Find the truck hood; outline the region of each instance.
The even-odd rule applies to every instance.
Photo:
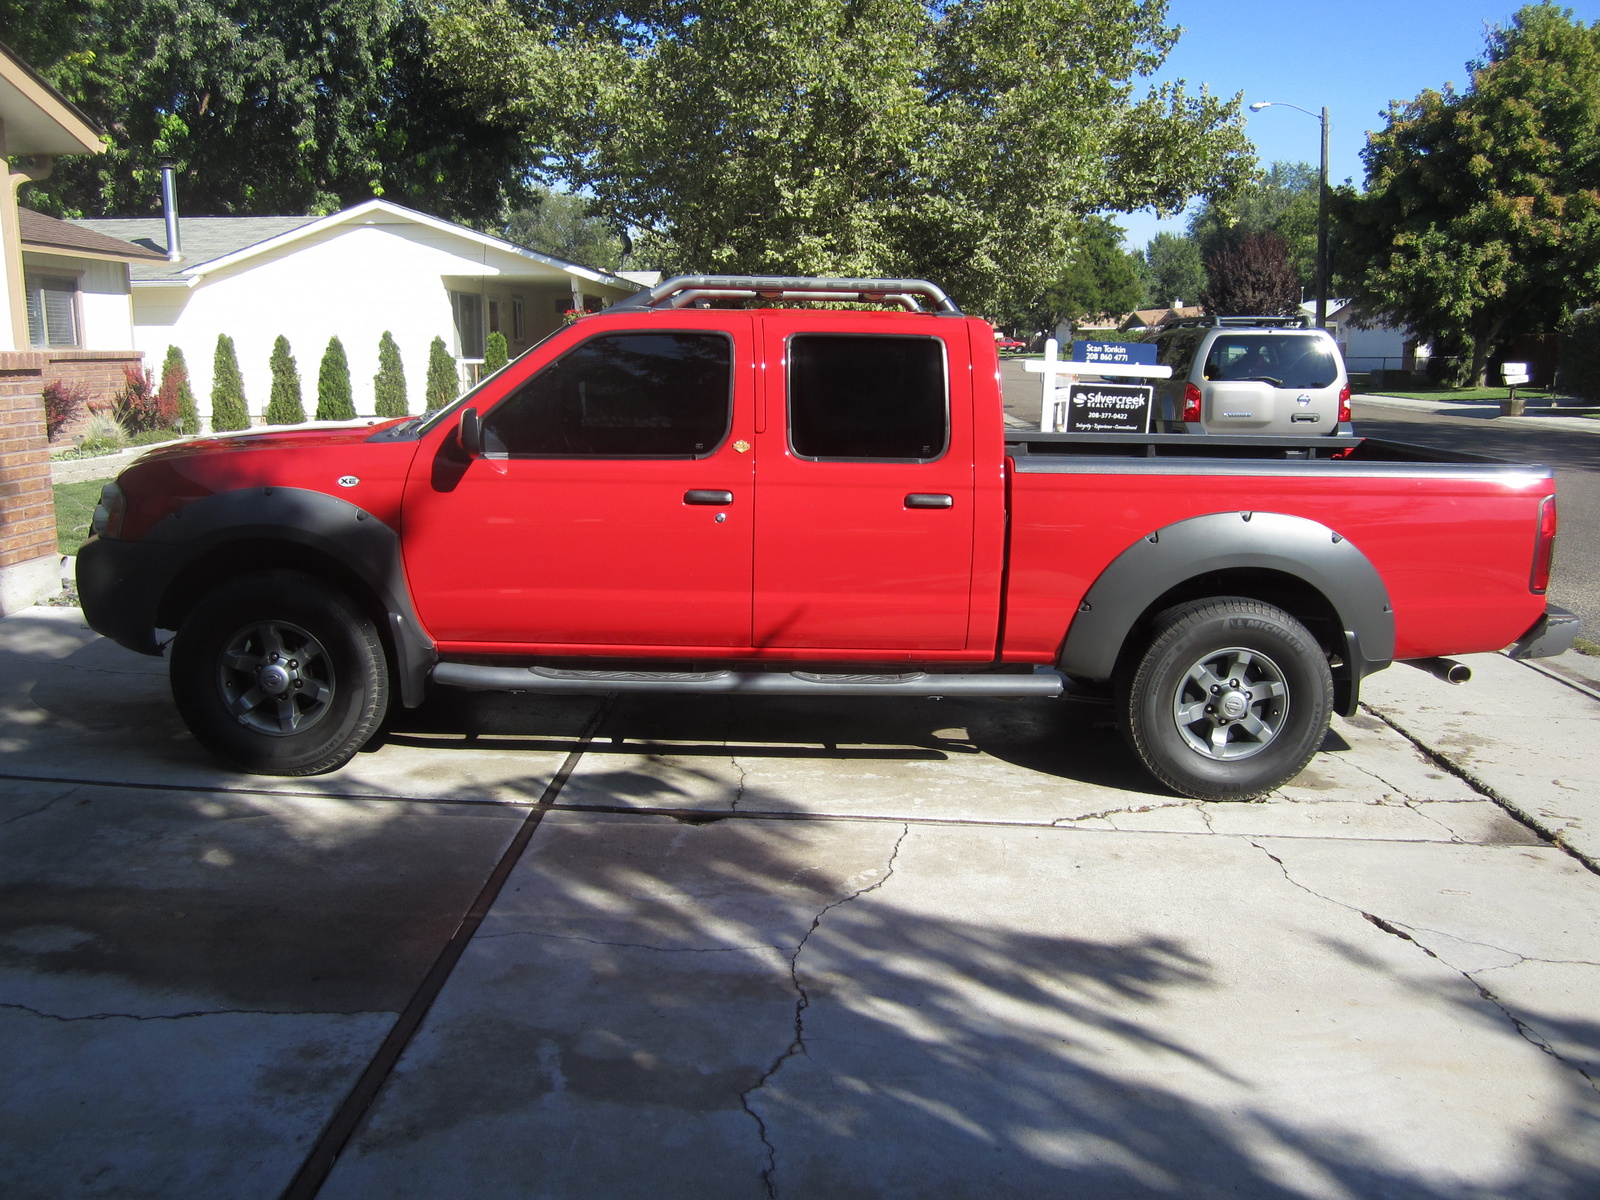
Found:
[[[359,422],[319,423],[311,425],[201,436],[153,450],[140,458],[141,463],[181,457],[252,450],[327,447],[346,445],[362,442],[380,430],[398,425],[409,417],[381,421],[365,418]]]

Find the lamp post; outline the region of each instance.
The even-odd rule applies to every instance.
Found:
[[[1248,106],[1253,113],[1274,106],[1288,107],[1319,120],[1321,128],[1321,148],[1317,226],[1316,271],[1316,324],[1320,329],[1326,325],[1328,289],[1328,187],[1329,119],[1327,106],[1322,108],[1320,115],[1298,106],[1284,102],[1256,102]]]

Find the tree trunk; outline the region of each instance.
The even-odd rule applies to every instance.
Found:
[[[1474,334],[1470,385],[1476,387],[1488,387],[1486,378],[1489,357],[1497,347],[1498,338],[1506,319],[1502,316],[1494,319],[1482,334]]]

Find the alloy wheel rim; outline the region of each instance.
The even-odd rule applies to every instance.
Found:
[[[1281,733],[1288,718],[1290,697],[1284,673],[1269,656],[1247,648],[1231,647],[1207,652],[1182,674],[1175,692],[1172,711],[1177,731],[1189,747],[1204,757],[1218,761],[1239,761],[1264,751]]]
[[[218,685],[228,711],[244,726],[256,732],[281,737],[302,733],[322,720],[330,710],[335,682],[331,658],[320,642],[305,629],[284,621],[261,621],[242,627],[228,640],[218,659]]]

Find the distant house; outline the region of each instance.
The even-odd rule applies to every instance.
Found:
[[[1410,372],[1417,369],[1417,358],[1427,358],[1427,348],[1418,349],[1417,340],[1410,330],[1391,326],[1381,319],[1365,315],[1359,305],[1350,300],[1329,300],[1326,326],[1339,345],[1348,371],[1352,373],[1368,373],[1385,370]],[[1314,317],[1315,304],[1301,305],[1306,315]]]
[[[438,335],[469,376],[491,331],[504,334],[513,357],[562,324],[566,310],[600,306],[639,291],[640,284],[617,275],[561,260],[386,201],[371,200],[326,217],[180,217],[175,258],[170,258],[163,218],[81,220],[74,225],[157,251],[160,260],[132,263],[133,344],[159,363],[169,344],[182,348],[202,413],[207,413],[218,334],[234,339],[251,413],[263,413],[270,391],[270,357],[276,337],[287,336],[300,369],[308,412],[314,407],[318,366],[331,336],[339,336],[348,355],[357,412],[371,414],[379,338],[389,330],[400,347],[412,411],[421,411],[430,342]]]
[[[1134,332],[1148,329],[1153,330],[1173,321],[1203,316],[1205,311],[1198,307],[1185,306],[1181,307],[1168,307],[1134,311],[1123,317],[1117,327],[1120,332]]]

